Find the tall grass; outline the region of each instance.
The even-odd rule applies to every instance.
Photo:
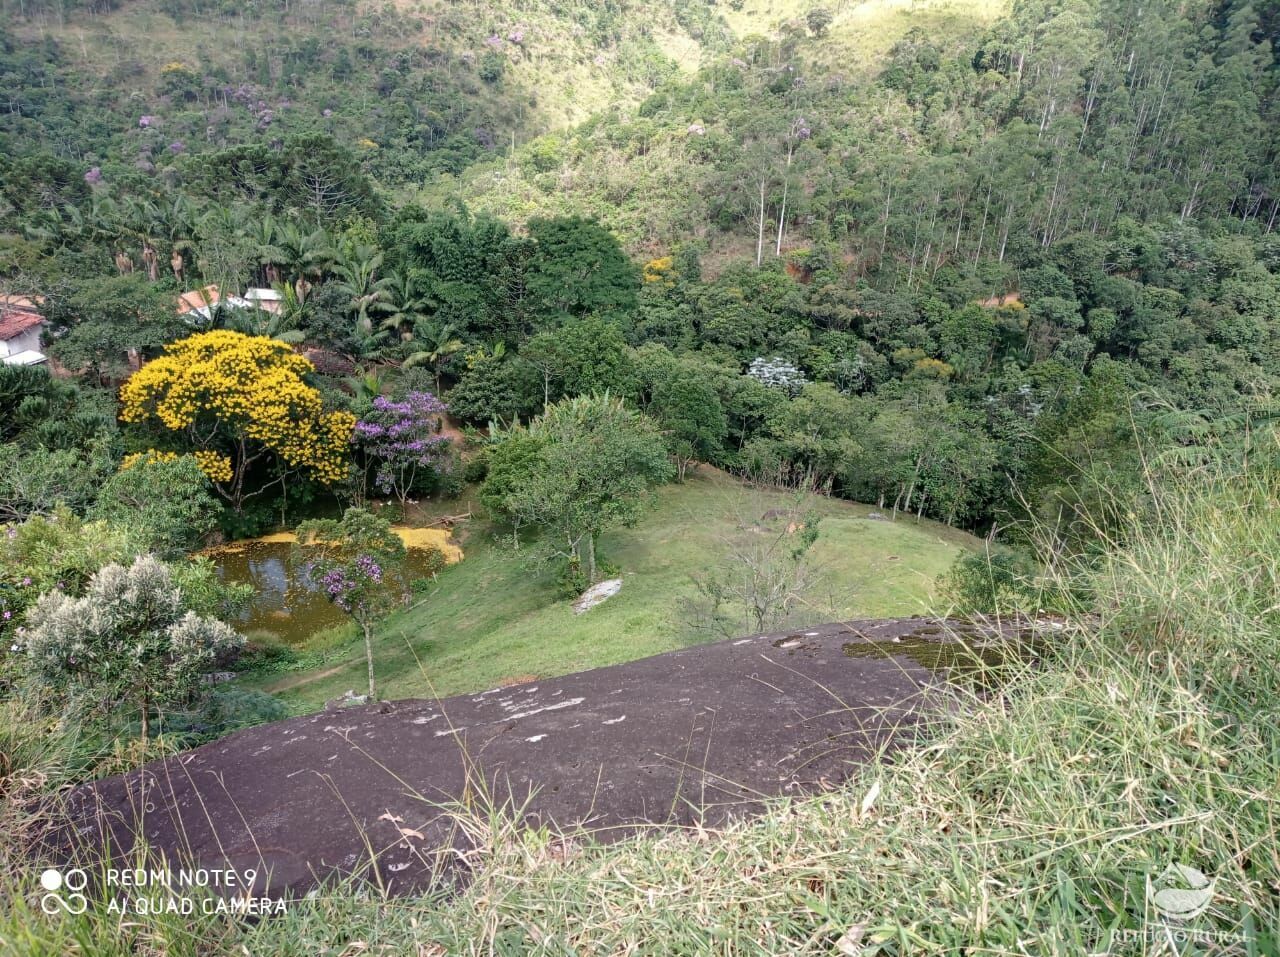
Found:
[[[865,767],[837,792],[774,804],[765,816],[715,833],[658,829],[612,847],[572,846],[480,822],[505,838],[486,842],[470,888],[450,901],[386,900],[350,889],[296,905],[288,917],[251,926],[208,921],[196,929],[142,924],[127,931],[141,952],[172,954],[839,954],[848,957],[906,954],[1149,954],[1186,952],[1191,935],[1202,952],[1280,954],[1280,627],[1280,490],[1275,473],[1254,471],[1152,483],[1149,515],[1133,516],[1086,559],[1058,563],[1048,587],[1066,603],[1068,623],[1042,658],[992,698],[952,716],[927,745]],[[122,928],[94,918],[52,920],[18,905],[0,916],[0,939],[23,953],[112,953]],[[1208,911],[1182,924],[1162,919],[1147,899],[1147,881],[1172,863],[1192,866],[1217,881]],[[26,924],[38,927],[52,951],[24,945]],[[13,882],[0,892],[19,905],[31,892]]]

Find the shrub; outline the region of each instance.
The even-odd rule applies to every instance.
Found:
[[[940,583],[946,613],[964,616],[1013,613],[1020,610],[1034,612],[1039,605],[1039,591],[1037,587],[1034,563],[1021,554],[1007,549],[994,549],[979,553],[967,552],[960,555]]]
[[[168,567],[150,555],[139,556],[130,567],[112,563],[94,573],[83,596],[76,599],[57,589],[43,594],[30,611],[24,650],[34,675],[74,706],[84,706],[103,716],[123,705],[132,707],[140,718],[143,739],[147,738],[152,710],[188,700],[198,687],[200,673],[242,644],[244,639],[225,623],[191,612]]]
[[[216,527],[222,509],[213,497],[208,477],[196,457],[149,453],[126,461],[120,471],[106,482],[92,511],[95,517],[136,529],[147,547],[163,555],[176,556],[196,546]]]

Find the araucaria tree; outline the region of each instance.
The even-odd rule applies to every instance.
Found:
[[[349,412],[325,410],[320,392],[306,382],[306,376],[315,371],[310,363],[281,341],[224,330],[218,330],[191,336],[167,346],[164,354],[135,373],[121,389],[120,418],[126,422],[159,426],[175,434],[175,444],[193,452],[218,493],[240,512],[245,502],[296,472],[327,485],[344,477],[355,418]],[[263,482],[255,469],[272,465],[273,477]]]
[[[440,463],[449,445],[448,438],[440,434],[441,419],[446,407],[437,397],[428,392],[410,391],[401,400],[380,396],[373,400],[371,409],[355,426],[355,435],[375,464],[374,484],[382,494],[394,494],[403,507],[418,482]]]
[[[41,596],[30,611],[24,643],[34,673],[64,695],[69,703],[88,706],[105,714],[125,704],[139,713],[143,740],[148,737],[152,711],[187,700],[198,686],[201,673],[211,667],[219,657],[240,648],[244,639],[227,624],[189,610],[168,566],[152,556],[142,555],[130,566],[107,564],[92,577],[83,596],[75,599],[57,589]]]
[[[350,507],[340,520],[327,519],[304,522],[297,531],[298,546],[306,563],[311,584],[322,591],[331,602],[355,621],[363,634],[368,670],[368,694],[372,700],[376,693],[371,629],[377,618],[391,609],[404,594],[403,565],[405,550],[403,543],[386,520],[364,509]]]
[[[486,506],[518,525],[536,525],[548,530],[572,565],[583,569],[589,582],[597,581],[596,540],[604,528],[635,523],[641,513],[645,493],[653,486],[670,480],[673,471],[660,433],[648,418],[608,394],[570,398],[552,405],[525,430],[515,429],[494,449],[482,498]]]

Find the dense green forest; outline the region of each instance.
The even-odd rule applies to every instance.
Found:
[[[984,530],[1013,519],[1022,505],[1054,513],[1080,499],[1097,469],[1123,473],[1134,458],[1134,436],[1161,424],[1176,441],[1206,422],[1266,404],[1277,368],[1280,274],[1276,4],[1252,3],[1208,8],[1108,3],[1016,4],[1007,16],[938,39],[913,28],[874,61],[832,70],[847,9],[818,7],[737,38],[716,6],[677,3],[670,27],[698,40],[702,67],[683,73],[659,45],[645,3],[520,10],[594,50],[611,89],[637,94],[584,121],[530,138],[541,109],[502,69],[565,50],[552,28],[501,31],[493,17],[331,5],[247,13],[185,4],[11,5],[2,47],[10,107],[3,117],[3,280],[10,293],[43,296],[51,355],[81,377],[77,421],[110,405],[96,390],[186,331],[169,309],[174,292],[205,285],[287,287],[287,310],[269,320],[220,311],[213,321],[323,347],[346,377],[360,372],[393,380],[404,363],[428,367],[456,417],[476,425],[527,417],[559,397],[607,389],[663,420],[691,404],[715,414],[685,427],[696,458],[778,481],[813,480],[846,495]],[[142,12],[189,36],[234,26],[243,38],[234,52],[200,40],[179,59],[149,69],[137,49],[118,50],[108,85],[85,72],[120,44],[113,19]],[[100,416],[80,431],[59,430],[56,442],[119,455],[141,441]],[[39,427],[13,437],[40,455]],[[350,387],[330,379],[334,402],[350,405]],[[441,41],[415,46],[423,29]]]
[[[1280,369],[1279,6],[1258,2],[1199,8],[1110,2],[926,7],[906,18],[872,7],[675,3],[406,7],[321,3],[294,8],[140,2],[8,4],[0,46],[10,109],[0,116],[0,278],[8,309],[38,310],[51,367],[3,367],[0,517],[16,525],[63,514],[131,529],[135,548],[176,557],[211,533],[239,537],[384,496],[451,495],[476,482],[494,520],[549,530],[577,585],[597,579],[596,540],[609,521],[635,521],[635,494],[705,462],[762,485],[819,489],[898,515],[933,518],[1019,547],[1031,522],[1070,553],[1144,504],[1150,471],[1220,451],[1251,455]],[[615,454],[550,490],[533,478],[600,441]],[[471,438],[467,457],[432,424],[443,409]],[[26,608],[39,587],[8,582],[7,608]],[[272,296],[272,310],[235,298],[252,290]],[[8,577],[34,580],[17,558]]]

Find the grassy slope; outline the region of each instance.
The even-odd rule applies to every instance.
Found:
[[[518,826],[501,810],[487,817],[483,798],[454,812],[477,843],[473,886],[454,898],[386,901],[367,888],[346,887],[291,907],[286,917],[255,922],[169,915],[123,919],[100,906],[77,918],[41,914],[35,864],[15,859],[0,871],[0,952],[18,955],[77,954],[113,957],[144,953],[199,957],[215,954],[328,955],[658,954],[895,957],[905,955],[1280,954],[1280,795],[1276,785],[1280,636],[1280,483],[1274,474],[1225,478],[1208,489],[1152,486],[1160,522],[1126,528],[1086,566],[1058,565],[1069,624],[1041,663],[1010,683],[1004,694],[958,710],[933,743],[867,766],[836,791],[773,803],[766,815],[717,832],[662,829],[605,848]],[[66,733],[33,721],[13,699],[0,703],[0,751],[12,750],[16,771],[0,784],[0,837],[23,833],[32,796],[65,780]],[[1197,868],[1215,882],[1208,911],[1185,922],[1163,921],[1146,900],[1146,883],[1173,862]],[[0,865],[21,847],[0,839]]]
[[[603,554],[621,567],[625,585],[620,595],[580,617],[557,595],[553,572],[477,532],[467,543],[467,560],[441,574],[437,588],[422,606],[393,617],[379,628],[376,662],[381,693],[390,698],[458,693],[491,687],[506,679],[569,673],[655,654],[719,635],[690,629],[681,605],[695,593],[689,575],[723,561],[740,522],[757,520],[768,508],[786,507],[792,500],[784,494],[751,492],[722,476],[706,476],[659,490],[657,504],[635,528],[612,531],[602,541]],[[871,520],[866,506],[824,499],[817,502],[824,516],[814,554],[823,576],[801,616],[804,620],[908,615],[923,612],[937,576],[947,569],[960,548],[975,546],[973,537],[931,522]],[[280,693],[295,709],[308,710],[349,689],[361,689],[364,665],[361,645],[349,640],[304,672],[252,676],[251,683]]]

